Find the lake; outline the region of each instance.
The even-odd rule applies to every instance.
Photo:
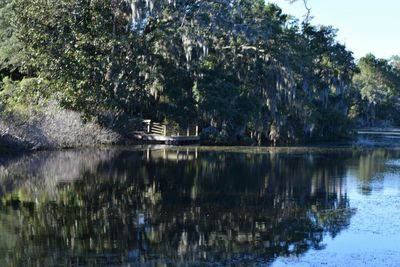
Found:
[[[325,147],[291,148],[223,147],[219,148],[197,147],[138,146],[125,148],[105,148],[39,152],[12,157],[3,155],[0,160],[0,266],[350,266],[400,266],[400,148],[375,148]]]

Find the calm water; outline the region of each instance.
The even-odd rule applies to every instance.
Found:
[[[218,148],[159,148],[145,149],[136,147],[127,149],[93,149],[35,153],[16,158],[0,157],[0,266],[277,266],[400,266],[400,149],[352,149],[314,148],[302,149]]]

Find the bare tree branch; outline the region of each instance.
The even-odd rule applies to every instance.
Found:
[[[303,4],[307,12],[306,12],[304,21],[307,23],[311,18],[311,8],[308,4],[308,0],[303,0]],[[288,0],[290,4],[292,4],[298,1],[299,0]]]
[[[311,11],[311,7],[308,6],[307,0],[303,0],[304,6],[307,11],[307,12],[305,16],[305,22],[308,22],[310,18]]]

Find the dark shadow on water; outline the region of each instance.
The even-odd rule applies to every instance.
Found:
[[[311,153],[229,153],[214,151],[181,150],[171,149],[146,150],[88,149],[56,152],[42,152],[24,156],[17,160],[10,161],[0,167],[0,266],[122,266],[210,266],[227,265],[241,266],[272,263],[277,256],[293,256],[300,255],[311,249],[323,249],[323,240],[326,235],[334,237],[349,226],[354,211],[346,194],[346,174],[356,167],[361,158],[375,152],[333,151],[325,154]]]

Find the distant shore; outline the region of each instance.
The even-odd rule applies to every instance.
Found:
[[[27,122],[20,124],[18,128],[7,128],[7,133],[4,129],[4,120],[1,122],[3,126],[0,133],[0,153],[3,154],[42,150],[56,150],[87,147],[122,145],[149,144],[144,142],[136,141],[128,136],[100,126],[94,123],[83,123],[77,116],[70,125],[71,120],[66,120],[66,125],[60,126],[60,122],[51,124],[45,123],[33,125],[32,123]],[[296,144],[281,146],[277,147],[295,147],[304,146],[317,147],[336,146],[341,147],[345,146],[360,147],[379,147],[400,146],[400,128],[389,128],[369,127],[355,130],[356,134],[352,139],[341,141],[333,141],[315,142],[304,144]],[[204,142],[199,144],[200,146],[211,147],[231,146],[232,147],[243,147],[243,144],[211,144]],[[57,128],[50,130],[42,127],[50,125]],[[62,127],[63,130],[58,131],[58,127]],[[263,147],[270,147],[266,145]]]

